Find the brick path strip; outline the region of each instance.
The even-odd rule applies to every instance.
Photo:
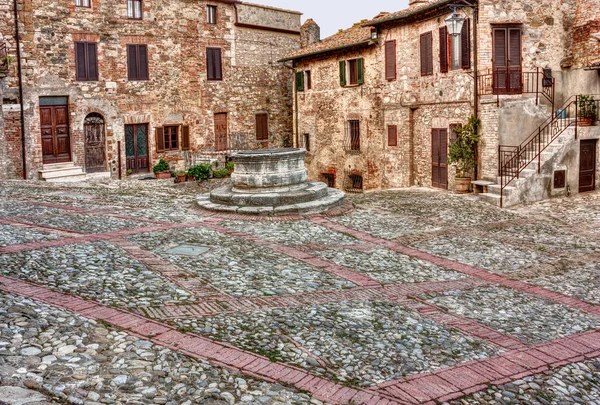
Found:
[[[520,281],[513,280],[503,275],[494,273],[438,256],[415,249],[401,245],[395,242],[375,237],[367,233],[353,229],[331,221],[322,217],[314,217],[310,220],[316,224],[321,225],[338,232],[344,232],[367,242],[385,247],[396,252],[432,263],[444,268],[452,270],[515,290],[523,292],[576,309],[580,311],[595,315],[600,316],[600,306],[592,304],[576,298],[555,292]]]

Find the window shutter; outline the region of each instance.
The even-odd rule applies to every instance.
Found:
[[[388,146],[397,146],[397,126],[395,125],[389,125],[388,128]]]
[[[426,36],[425,34],[421,34],[420,39],[420,58],[421,72],[421,76],[425,76],[427,73],[427,59],[426,54],[427,50],[426,41]]]
[[[256,139],[259,140],[268,140],[268,115],[265,113],[259,113],[261,114],[256,114]]]
[[[135,45],[127,45],[127,54],[128,76],[128,80],[137,80],[137,50]]]
[[[300,72],[296,72],[296,90],[299,91],[304,91],[304,72],[302,71],[298,71]]]
[[[221,50],[222,49],[219,48],[215,49],[215,65],[216,79],[221,81],[222,77],[222,65]]]
[[[461,67],[464,69],[471,69],[471,44],[470,23],[470,19],[466,19],[462,28],[461,35]]]
[[[87,80],[86,61],[86,43],[75,43],[75,50],[76,72],[76,80]]]
[[[215,79],[214,68],[214,53],[212,48],[208,48],[206,49],[207,69],[207,77],[210,81]]]
[[[185,151],[190,150],[190,129],[189,125],[183,125],[182,128],[181,132],[182,136],[181,141],[181,149]]]
[[[433,72],[433,36],[431,32],[428,32],[426,36],[427,38],[426,44],[427,46],[427,74],[432,76]]]
[[[147,45],[138,45],[137,50],[138,48],[138,75],[139,73],[138,80],[149,80],[148,52]]]
[[[494,67],[506,67],[506,29],[494,29],[493,32],[493,63]]]
[[[88,80],[98,81],[98,71],[97,48],[97,43],[87,43],[88,69]]]
[[[360,84],[364,84],[364,59],[362,58],[358,58],[357,61],[357,82],[360,86]]]
[[[396,80],[396,68],[397,70],[396,61],[396,40],[386,41],[385,46],[385,75],[387,80]]]
[[[513,29],[509,29],[509,53],[508,66],[521,66],[521,30],[517,28]]]
[[[164,128],[162,127],[157,127],[156,129],[155,127],[156,146],[157,152],[163,152],[165,151],[165,147]]]
[[[448,73],[448,39],[447,28],[448,27],[444,26],[439,29],[440,58],[440,73]]]
[[[342,87],[346,86],[346,62],[344,61],[340,61],[339,64],[340,84]]]

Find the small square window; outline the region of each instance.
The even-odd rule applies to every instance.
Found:
[[[217,24],[217,6],[209,5],[207,5],[206,8],[207,20],[206,20],[208,24]]]
[[[142,19],[142,0],[127,0],[127,13],[129,19]]]
[[[363,58],[357,58],[359,59],[343,60],[339,62],[340,72],[339,70],[340,78],[340,84],[342,87],[349,86],[360,85],[364,84],[364,70],[365,70]]]
[[[75,2],[77,7],[91,7],[91,0],[76,0]]]

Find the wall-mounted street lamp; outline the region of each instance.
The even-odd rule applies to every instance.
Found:
[[[376,40],[378,39],[378,32],[376,27],[372,27],[371,30],[371,40],[375,41]]]
[[[461,34],[462,28],[465,21],[465,18],[460,15],[457,11],[457,6],[451,5],[453,6],[449,6],[454,10],[451,16],[445,19],[445,22],[448,29],[449,35],[453,36],[457,36]]]

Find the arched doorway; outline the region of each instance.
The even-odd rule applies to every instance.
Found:
[[[91,113],[85,118],[84,125],[85,149],[85,168],[87,173],[102,172],[106,171],[105,130],[105,125],[103,117],[97,113]]]

